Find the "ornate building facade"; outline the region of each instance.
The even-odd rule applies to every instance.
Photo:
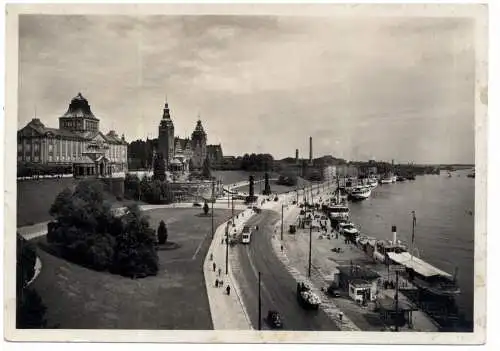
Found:
[[[65,114],[59,118],[59,128],[48,128],[38,118],[34,118],[24,127],[17,132],[17,157],[18,163],[33,163],[53,165],[72,165],[74,176],[110,176],[114,174],[127,172],[127,144],[123,135],[119,137],[114,130],[104,134],[99,131],[99,120],[91,111],[89,103],[79,92],[71,101]]]
[[[207,145],[207,135],[202,125],[201,119],[197,121],[195,128],[191,135],[191,138],[183,138],[175,137],[175,130],[169,107],[167,102],[165,102],[162,119],[160,122],[158,132],[158,148],[157,152],[162,153],[166,163],[167,169],[173,171],[189,171],[190,166],[196,169],[202,169],[205,159],[217,159],[222,158],[222,150],[221,145]]]

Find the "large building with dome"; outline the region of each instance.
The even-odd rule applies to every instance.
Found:
[[[207,134],[204,129],[200,118],[196,123],[195,128],[191,135],[191,138],[180,138],[175,136],[173,120],[172,119],[168,102],[165,102],[162,118],[159,125],[158,134],[158,140],[156,152],[161,153],[165,160],[167,169],[171,171],[185,172],[190,171],[190,168],[201,170],[206,158],[213,164],[223,161],[223,155],[221,145],[207,145]]]
[[[17,157],[18,163],[28,163],[71,166],[74,176],[93,176],[108,177],[127,172],[127,144],[124,135],[120,137],[113,130],[104,135],[99,128],[99,120],[93,113],[87,100],[79,93],[71,101],[67,110],[59,119],[59,128],[51,128],[44,125],[40,119],[35,117],[25,126],[17,132]]]

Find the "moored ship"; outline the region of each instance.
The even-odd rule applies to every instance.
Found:
[[[369,186],[357,186],[352,188],[349,194],[349,197],[353,200],[363,200],[368,198],[371,194],[372,188]]]

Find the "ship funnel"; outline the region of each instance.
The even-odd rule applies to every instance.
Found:
[[[397,233],[396,226],[393,225],[392,228],[392,230],[393,240],[392,240],[395,244],[397,241]]]

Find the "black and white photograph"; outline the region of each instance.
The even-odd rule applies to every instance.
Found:
[[[457,344],[479,344],[485,341],[486,297],[486,211],[487,7],[479,4],[381,5],[300,4],[262,5],[59,5],[7,5],[7,84],[5,170],[6,187],[5,268],[12,272],[5,285],[6,339],[16,341],[59,341],[230,342]]]

